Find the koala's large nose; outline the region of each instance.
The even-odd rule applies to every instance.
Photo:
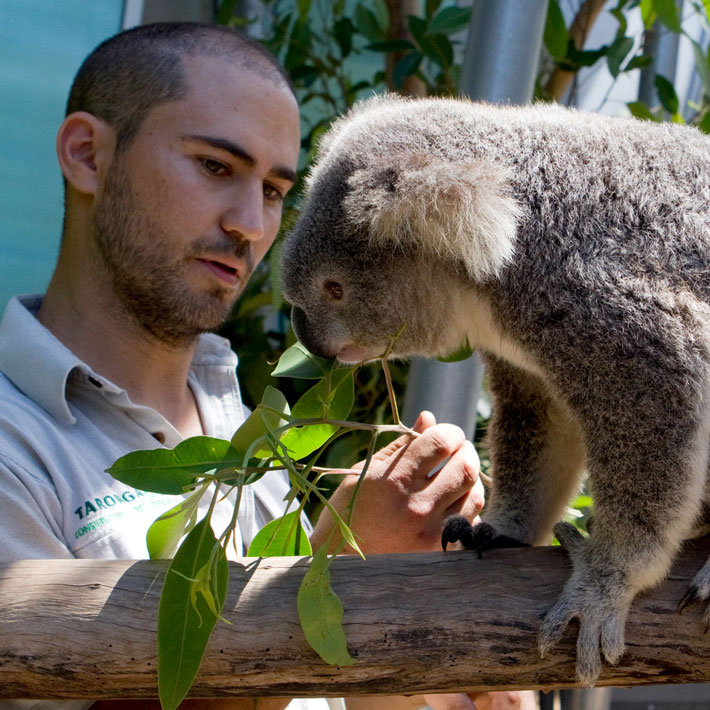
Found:
[[[307,316],[303,310],[296,306],[292,306],[291,317],[292,325],[295,333],[299,341],[313,354],[322,357],[328,358],[332,357],[332,353],[327,353],[314,336],[308,322]]]

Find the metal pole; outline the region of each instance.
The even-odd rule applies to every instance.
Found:
[[[524,104],[531,100],[538,67],[547,10],[548,0],[475,0],[469,28],[460,88],[460,94],[478,100]],[[411,425],[420,411],[426,409],[432,411],[438,420],[458,424],[471,440],[475,431],[477,404],[480,392],[483,370],[479,358],[475,355],[468,360],[457,363],[443,363],[433,360],[414,360],[411,366],[403,409],[403,420]]]

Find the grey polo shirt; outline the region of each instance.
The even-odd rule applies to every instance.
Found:
[[[83,557],[88,558],[136,559],[147,558],[145,535],[153,519],[179,502],[179,497],[146,493],[120,483],[104,471],[118,458],[129,451],[177,445],[182,437],[168,421],[155,410],[133,403],[127,393],[83,363],[36,319],[42,297],[12,298],[0,323],[0,560]],[[229,439],[245,417],[236,376],[237,357],[224,339],[208,334],[201,336],[189,373],[189,384],[195,396],[207,435]],[[245,489],[239,516],[239,532],[244,549],[261,526],[282,513],[288,485],[286,475],[275,471]],[[215,528],[220,534],[231,517],[232,506],[227,500],[215,516]]]

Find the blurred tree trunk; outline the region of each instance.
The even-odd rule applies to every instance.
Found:
[[[421,16],[421,0],[386,0],[390,19],[388,40],[400,39],[413,40],[408,25],[408,14]],[[394,69],[404,53],[388,53],[386,60],[386,81],[389,91],[397,91],[403,95],[414,96],[426,96],[427,92],[425,82],[413,75],[406,78],[401,88],[397,89],[394,83]]]
[[[569,29],[569,36],[577,50],[582,50],[593,25],[605,4],[606,0],[584,0]],[[555,66],[544,88],[546,93],[556,101],[560,101],[574,78],[576,73],[567,71]]]

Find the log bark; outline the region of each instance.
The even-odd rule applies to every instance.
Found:
[[[191,693],[191,697],[372,695],[471,690],[574,687],[575,621],[571,624],[558,648],[543,660],[536,650],[536,634],[541,620],[561,590],[570,570],[569,558],[560,547],[492,551],[479,560],[473,553],[459,552],[338,558],[332,566],[332,584],[345,606],[344,628],[356,665],[340,668],[326,665],[307,645],[297,620],[296,593],[309,561],[304,558],[247,559],[231,565],[230,585],[224,615],[233,625],[218,623]],[[0,697],[67,698],[147,698],[156,696],[155,624],[160,590],[167,561],[52,560],[0,564]],[[626,626],[627,651],[616,667],[605,666],[599,685],[710,682],[710,636],[704,633],[703,608],[696,607],[679,616],[675,608],[710,552],[710,539],[688,543],[665,582],[635,600]]]

